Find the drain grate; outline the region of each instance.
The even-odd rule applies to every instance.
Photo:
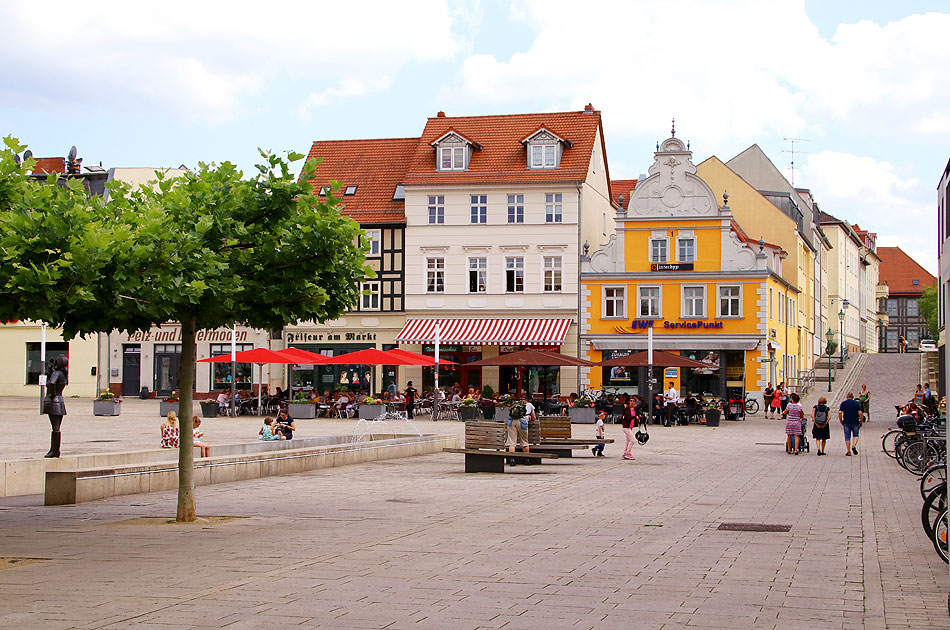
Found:
[[[758,523],[721,523],[717,530],[726,531],[761,532],[787,532],[791,530],[791,525],[764,524]]]

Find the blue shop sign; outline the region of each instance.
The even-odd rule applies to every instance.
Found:
[[[674,322],[666,320],[662,320],[662,327],[669,330],[676,329],[687,329],[691,330],[708,329],[723,329],[723,321],[678,321]],[[654,328],[655,323],[659,320],[632,320],[630,326],[633,330],[650,328]]]

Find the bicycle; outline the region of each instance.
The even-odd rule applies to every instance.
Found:
[[[759,403],[757,399],[753,397],[752,393],[746,392],[745,397],[745,410],[747,414],[756,414],[759,410]]]

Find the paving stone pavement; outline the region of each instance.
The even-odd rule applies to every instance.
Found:
[[[755,418],[718,427],[651,428],[651,441],[635,451],[636,461],[621,461],[621,445],[608,445],[605,458],[580,457],[514,469],[503,475],[463,473],[462,456],[447,454],[385,461],[197,489],[198,514],[238,516],[234,520],[193,525],[132,524],[138,516],[174,516],[175,492],[125,496],[75,506],[41,507],[22,497],[0,501],[0,557],[30,557],[44,560],[0,571],[0,628],[388,628],[525,628],[821,628],[947,628],[947,566],[938,559],[919,526],[920,499],[915,479],[881,452],[879,438],[892,418],[888,405],[907,398],[916,382],[918,355],[868,356],[856,381],[868,383],[879,413],[865,429],[858,457],[844,457],[841,432],[834,431],[827,457],[785,455],[783,422]],[[789,533],[719,531],[722,521],[791,525]],[[156,429],[159,418],[138,420],[124,411],[119,423],[124,446],[136,428]],[[74,445],[97,431],[73,419]],[[213,421],[214,436],[239,427],[239,420]],[[459,431],[460,423],[425,424],[424,430]],[[313,430],[352,427],[350,422],[312,424]],[[7,403],[0,401],[0,423],[8,423]],[[622,438],[618,427],[607,426],[611,437]],[[575,424],[575,436],[592,428]]]

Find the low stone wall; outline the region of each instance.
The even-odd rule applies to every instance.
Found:
[[[54,471],[72,471],[96,468],[106,468],[160,462],[178,462],[178,449],[147,449],[135,451],[69,456],[58,458],[40,458],[0,461],[0,497],[44,494],[46,472]],[[210,445],[210,458],[262,453],[331,445],[352,441],[352,436],[330,436],[297,437],[289,441],[257,441],[253,442]],[[195,448],[194,455],[196,464],[204,460],[199,458],[199,449]]]
[[[441,452],[443,448],[460,447],[461,436],[441,436],[437,435],[409,436],[375,434],[360,441],[350,436],[308,439],[337,440],[323,445],[304,446],[297,440],[286,442],[290,447],[266,449],[257,452],[205,458],[195,460],[195,485],[206,485],[295,473],[337,466]],[[106,467],[49,471],[45,474],[45,505],[57,505],[79,503],[113,496],[172,490],[178,487],[178,471],[174,460]]]

